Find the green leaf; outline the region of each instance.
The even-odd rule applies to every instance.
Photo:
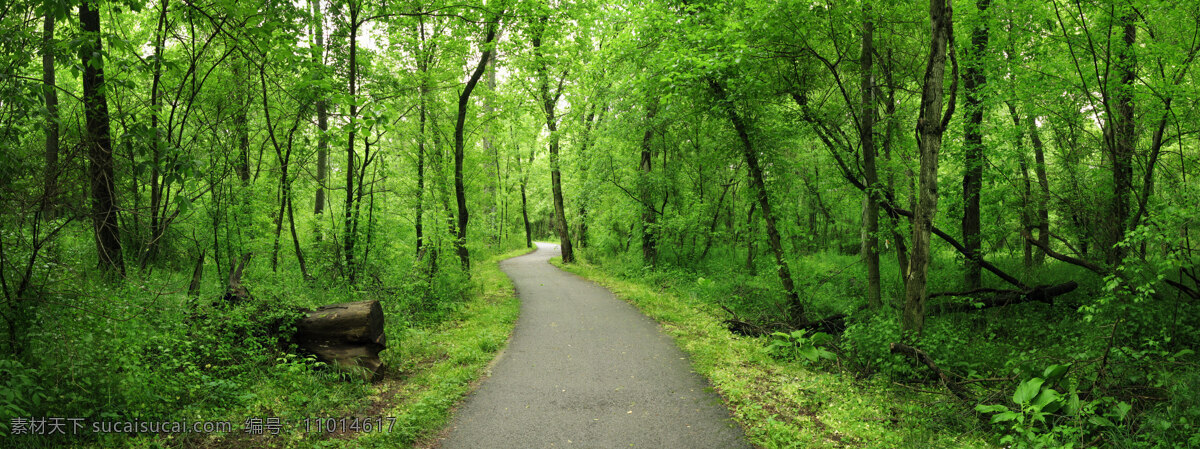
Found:
[[[990,422],[995,423],[1011,421],[1020,417],[1020,414],[1015,412],[1009,411],[999,413],[993,416]]]
[[[814,345],[818,345],[825,344],[833,338],[829,334],[821,332],[816,332],[810,336],[810,340]]]
[[[1004,411],[1010,411],[1007,407],[999,404],[991,405],[980,404],[975,407],[975,410],[980,413],[992,413]]]
[[[1048,413],[1053,413],[1062,408],[1062,395],[1053,389],[1046,388],[1042,390],[1038,396],[1034,399],[1033,404],[1034,407],[1039,410]]]
[[[1046,382],[1053,383],[1059,381],[1070,369],[1070,364],[1062,365],[1056,364],[1046,368],[1043,373],[1043,378],[1045,378]]]
[[[806,346],[804,347],[798,348],[798,353],[810,362],[815,362],[820,356],[817,348],[810,346]]]
[[[1095,415],[1089,417],[1089,422],[1094,425],[1106,427],[1115,427],[1115,424],[1111,421],[1104,417]]]
[[[1128,414],[1131,409],[1131,405],[1123,401],[1121,401],[1114,405],[1112,410],[1109,415],[1115,417],[1119,421],[1123,421]]]
[[[1013,402],[1017,404],[1025,404],[1030,402],[1039,393],[1044,382],[1045,381],[1041,378],[1034,377],[1021,383],[1016,390],[1012,398]]]

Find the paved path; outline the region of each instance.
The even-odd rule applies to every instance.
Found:
[[[719,397],[707,389],[707,381],[690,370],[690,363],[669,337],[659,331],[657,324],[598,285],[550,265],[547,260],[560,254],[556,244],[540,243],[536,252],[501,262],[501,268],[512,279],[522,303],[520,316],[508,347],[494,365],[492,373],[458,411],[440,448],[511,448],[748,448],[743,433],[731,419]]]

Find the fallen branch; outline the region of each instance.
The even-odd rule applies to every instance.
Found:
[[[728,329],[733,333],[741,335],[754,337],[768,335],[773,332],[778,331],[791,330],[781,323],[776,323],[766,326],[742,320],[734,311],[723,305],[719,306],[728,313],[732,317],[723,321]]]
[[[970,394],[961,385],[951,380],[936,364],[928,354],[918,348],[900,343],[890,343],[890,352],[893,354],[900,354],[908,356],[917,360],[925,365],[935,373],[943,384],[958,398],[964,400],[968,400]]]
[[[981,293],[997,293],[993,296],[982,300],[982,305],[977,306],[971,303],[946,303],[934,307],[936,313],[950,313],[969,312],[982,309],[1004,306],[1029,302],[1040,302],[1048,304],[1052,304],[1055,297],[1071,292],[1077,288],[1078,284],[1072,280],[1065,283],[1052,285],[1039,285],[1025,291],[982,288],[964,292],[949,292],[930,295],[931,298],[935,296],[970,296]]]
[[[1026,241],[1039,248],[1047,255],[1055,259],[1074,265],[1082,267],[1102,276],[1107,275],[1109,271],[1099,265],[1085,260],[1076,258],[1071,256],[1059,253],[1055,251],[1047,245],[1033,238],[1031,234],[1026,230],[1022,230],[1021,235]]]

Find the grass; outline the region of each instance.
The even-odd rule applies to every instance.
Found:
[[[692,295],[677,294],[673,289],[619,278],[596,266],[583,263],[565,265],[556,259],[551,262],[568,271],[600,283],[656,321],[690,357],[694,369],[709,380],[716,391],[723,397],[752,444],[762,448],[827,447],[860,447],[871,448],[922,447],[937,448],[991,447],[971,408],[945,399],[943,395],[916,391],[877,380],[856,380],[850,374],[831,367],[813,369],[798,362],[779,361],[768,356],[765,339],[739,336],[729,332],[718,317],[720,313],[716,306]]]

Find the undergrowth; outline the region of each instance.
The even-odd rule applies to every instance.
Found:
[[[394,275],[388,287],[346,288],[319,282],[297,283],[267,272],[248,272],[246,285],[253,299],[237,304],[220,302],[221,291],[206,289],[193,299],[167,286],[181,284],[179,273],[164,273],[112,288],[106,283],[79,282],[71,292],[49,292],[34,314],[27,357],[0,358],[0,446],[17,448],[108,447],[349,447],[410,445],[432,436],[444,426],[451,409],[507,341],[519,308],[508,279],[499,270],[496,261],[528,251],[523,249],[476,262],[471,281],[449,269],[432,279]],[[385,364],[385,378],[375,383],[350,380],[288,344],[301,308],[375,298],[384,306],[389,347],[380,354]],[[89,427],[96,422],[185,421],[190,423],[228,421],[228,429],[187,433],[100,433]],[[89,428],[65,428],[67,435],[11,435],[14,417],[85,418]],[[311,425],[313,418],[380,418],[387,428],[317,431]],[[279,433],[245,433],[248,426],[279,418]]]

